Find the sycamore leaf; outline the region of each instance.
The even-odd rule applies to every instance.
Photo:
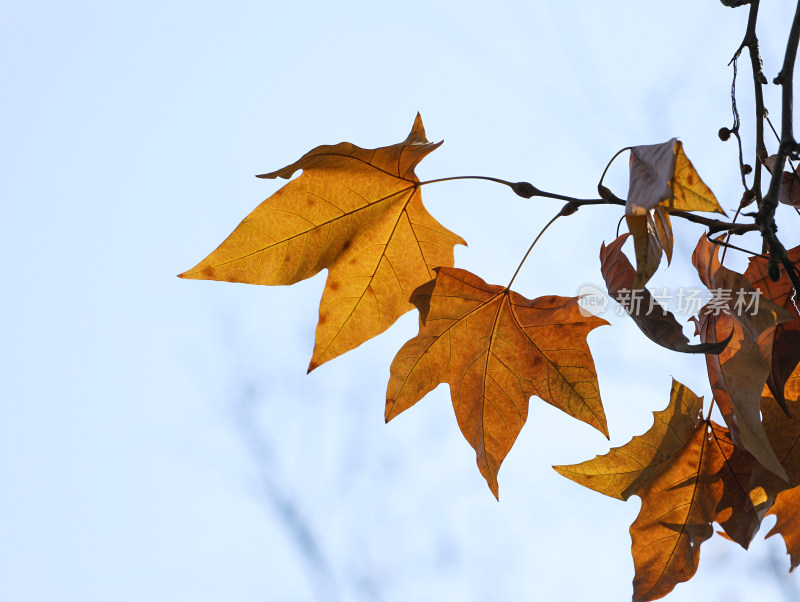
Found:
[[[579,464],[554,466],[555,470],[560,474],[584,486],[614,498],[625,500],[639,491],[645,483],[651,480],[667,467],[673,456],[681,450],[702,421],[702,398],[697,396],[686,386],[673,379],[669,404],[664,410],[653,412],[654,424],[644,435],[636,436],[624,446],[613,448],[606,454]]]
[[[754,299],[755,291],[745,277],[722,266],[718,259],[717,246],[702,235],[692,258],[701,280],[715,294],[714,299],[699,312],[698,325],[702,341],[714,343],[731,336],[730,342],[721,354],[706,356],[708,372],[715,398],[729,426],[738,429],[742,445],[764,466],[785,480],[789,479],[770,444],[760,418],[761,394],[770,372],[756,342],[763,332],[792,317],[786,310],[765,299],[759,299],[758,308],[748,309],[749,300]]]
[[[777,516],[777,520],[773,528],[766,534],[765,539],[779,533],[784,540],[789,557],[792,571],[800,564],[800,485],[782,492],[777,497],[775,503],[767,514]]]
[[[630,234],[624,234],[607,246],[603,243],[600,253],[601,271],[611,297],[621,304],[644,334],[659,345],[678,352],[718,354],[726,347],[727,341],[691,345],[673,314],[660,305],[646,288],[635,289],[636,272],[626,256],[622,251],[622,247]]]
[[[713,534],[712,522],[718,522],[723,528],[727,536],[746,548],[757,530],[767,508],[765,504],[756,505],[751,498],[749,479],[754,460],[748,453],[734,446],[728,430],[710,421],[701,423],[683,448],[669,460],[668,466],[636,493],[643,499],[640,512],[630,529],[635,570],[633,600],[655,600],[669,593],[676,584],[690,579],[697,570],[700,545]]]
[[[387,394],[385,417],[388,421],[410,407],[441,383],[449,383],[457,420],[462,432],[475,451],[479,468],[494,495],[498,496],[497,472],[527,419],[529,397],[534,395],[608,435],[594,364],[585,338],[591,330],[608,322],[594,316],[583,316],[575,298],[549,296],[531,300],[500,286],[490,285],[468,271],[452,268],[439,268],[435,279],[417,289],[410,299],[420,311],[420,332],[404,345],[393,360]]]
[[[774,478],[767,480],[764,486],[771,495],[778,494],[774,505],[767,514],[774,514],[777,518],[776,524],[766,537],[779,534],[783,537],[791,562],[792,570],[800,564],[800,485],[800,410],[800,365],[787,381],[784,392],[786,401],[791,417],[784,413],[776,400],[771,395],[765,395],[762,400],[762,412],[765,429],[778,456],[792,480],[792,488]]]
[[[779,202],[796,207],[800,207],[800,173],[796,170],[794,171],[784,171],[782,175],[782,180],[778,197]],[[771,155],[764,162],[765,167],[772,173],[773,173],[777,155]]]
[[[634,245],[636,260],[636,287],[641,288],[652,276],[659,266],[662,250],[670,263],[672,254],[673,236],[668,212],[673,210],[713,212],[724,213],[710,189],[706,186],[685,154],[681,142],[674,138],[662,144],[636,146],[631,149],[629,189],[625,212],[630,233],[634,236]]]
[[[315,275],[326,267],[329,271],[319,311],[319,320],[310,370],[380,334],[414,306],[408,301],[412,291],[434,276],[433,267],[453,265],[453,246],[466,242],[440,225],[423,207],[415,166],[442,143],[428,143],[419,114],[405,142],[376,149],[363,149],[347,142],[317,147],[286,168],[259,177],[288,179],[300,168],[303,172],[256,208],[212,254],[180,277],[271,285],[291,284]]]
[[[792,300],[793,286],[785,271],[781,270],[781,278],[775,283],[767,274],[768,259],[753,256],[744,275],[755,289],[760,291],[761,295],[783,308],[792,315],[792,320],[778,325],[763,332],[758,339],[758,344],[769,368],[767,383],[771,393],[785,409],[784,387],[788,379],[800,361],[800,313]],[[787,252],[788,259],[796,265],[800,260],[800,245]]]
[[[636,277],[634,284],[636,288],[643,288],[646,283],[656,272],[661,260],[662,253],[667,254],[668,264],[671,260],[674,241],[669,215],[663,207],[659,206],[640,214],[626,215],[626,221],[630,233],[634,239],[634,249],[637,266]]]
[[[800,366],[787,381],[785,388],[785,408],[788,409],[789,415],[784,411],[784,407],[770,393],[769,388],[765,388],[761,401],[761,415],[766,434],[779,460],[789,476],[790,483],[776,477],[765,469],[754,469],[753,484],[761,487],[767,496],[774,498],[779,493],[793,486],[800,485]]]

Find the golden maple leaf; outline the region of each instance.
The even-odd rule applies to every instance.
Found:
[[[315,344],[309,371],[387,330],[402,314],[414,308],[408,298],[417,287],[434,277],[433,267],[453,265],[453,247],[466,242],[437,222],[422,205],[419,180],[414,172],[415,165],[441,144],[428,142],[419,114],[405,142],[376,149],[364,149],[346,142],[316,147],[290,166],[258,177],[288,179],[300,168],[304,173],[284,186],[250,213],[215,251],[180,277],[269,285],[291,284],[310,277],[327,268],[329,272],[321,302]]]

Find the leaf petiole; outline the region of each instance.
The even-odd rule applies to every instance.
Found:
[[[571,205],[568,203],[555,215],[554,215],[542,229],[531,244],[522,259],[507,286],[506,289],[510,290],[511,286],[521,269],[524,263],[538,241],[544,233],[557,219],[563,215],[567,215],[570,213],[565,213],[565,209]]]

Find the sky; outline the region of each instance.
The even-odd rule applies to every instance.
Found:
[[[20,601],[316,601],[628,599],[633,573],[628,528],[639,510],[638,497],[622,504],[557,476],[550,466],[586,460],[645,431],[666,403],[672,377],[710,399],[703,359],[660,350],[620,315],[589,335],[612,441],[534,397],[524,430],[500,471],[500,502],[491,495],[455,422],[446,385],[385,426],[383,416],[388,368],[397,349],[417,332],[417,315],[409,312],[384,334],[307,375],[324,274],[286,288],[181,280],[175,276],[196,264],[281,183],[252,177],[288,165],[315,146],[349,141],[369,149],[402,141],[420,111],[430,140],[446,141],[416,169],[422,180],[458,175],[490,175],[569,195],[591,198],[607,161],[619,148],[679,138],[698,171],[730,214],[741,197],[735,145],[717,139],[718,128],[730,125],[731,58],[744,33],[748,11],[710,2],[476,2],[175,2],[30,2],[8,4],[0,25],[0,128],[0,251],[9,259],[0,304],[0,517],[0,599]],[[455,263],[492,283],[507,282],[534,236],[561,206],[557,200],[519,198],[497,184],[469,181],[426,186],[422,197],[433,216],[470,243],[455,250]],[[800,592],[779,537],[763,541],[773,519],[768,519],[747,553],[717,535],[703,545],[698,575],[667,600],[788,600]],[[587,207],[548,229],[514,284],[523,296],[574,295],[586,282],[601,285],[597,252],[615,236],[619,208]],[[768,79],[779,70],[794,3],[780,0],[762,6],[759,30]],[[689,259],[702,230],[676,223],[675,259],[651,281],[654,287],[697,285]],[[738,85],[745,146],[752,149],[753,106],[747,61],[742,61]],[[625,157],[613,164],[606,182],[620,197],[627,192]],[[800,243],[797,219],[781,229],[788,247]],[[776,86],[767,86],[767,106],[777,120],[780,110]],[[730,254],[726,266],[743,269],[746,261]]]

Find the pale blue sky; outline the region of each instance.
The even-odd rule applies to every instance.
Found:
[[[9,4],[0,23],[0,167],[0,248],[6,259],[4,295],[0,296],[0,483],[0,599],[18,602],[396,600],[620,600],[631,594],[630,524],[638,511],[638,499],[621,504],[560,478],[549,466],[584,460],[609,449],[602,435],[533,398],[527,425],[500,472],[500,504],[493,499],[454,420],[446,386],[388,425],[382,423],[385,386],[393,353],[417,331],[416,314],[408,314],[382,336],[306,376],[324,275],[288,288],[177,280],[176,276],[210,252],[244,216],[281,185],[252,177],[291,163],[312,147],[346,140],[368,148],[402,141],[420,110],[430,139],[446,142],[416,170],[422,179],[473,173],[526,181],[555,192],[592,197],[602,168],[618,148],[680,137],[691,160],[727,210],[740,198],[734,146],[717,141],[716,130],[730,122],[728,61],[744,33],[747,9],[731,10],[716,2],[476,2],[145,2],[30,2]],[[520,199],[501,187],[479,181],[426,186],[423,197],[433,215],[470,244],[456,249],[456,264],[493,283],[507,281],[534,235],[559,207],[558,201]],[[670,354],[646,340],[629,322],[612,316],[612,324],[589,335],[614,446],[649,428],[652,412],[666,406],[671,376],[709,396],[702,358]],[[516,281],[520,294],[575,294],[582,283],[599,281],[599,244],[613,238],[619,212],[591,206],[550,229]],[[717,536],[703,546],[698,576],[667,600],[783,600],[769,560],[788,568],[781,541],[756,539],[749,554]],[[769,79],[777,72],[793,3],[781,0],[762,7],[762,49]],[[679,223],[674,264],[653,285],[695,284],[689,257],[701,230]],[[312,533],[321,562],[311,562],[288,527],[295,519]],[[739,71],[743,128],[753,124],[746,62]],[[607,182],[625,195],[626,164],[621,160]],[[788,245],[799,243],[797,220],[785,228]],[[779,115],[774,86],[768,86],[768,107]],[[288,522],[280,507],[285,501],[298,516]]]

